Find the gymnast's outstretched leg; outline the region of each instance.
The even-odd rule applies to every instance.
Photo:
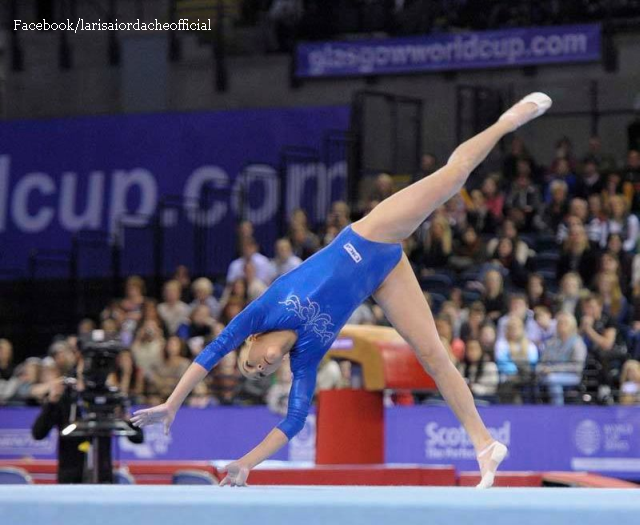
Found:
[[[524,98],[504,114],[494,125],[460,145],[453,153],[445,166],[431,175],[405,188],[382,202],[368,215],[353,225],[354,231],[373,241],[394,243],[400,242],[410,236],[432,212],[460,191],[470,174],[485,158],[502,137],[545,112],[551,106],[551,98],[541,93],[534,93]]]
[[[373,296],[384,311],[387,318],[403,338],[411,345],[424,368],[434,379],[442,396],[462,424],[469,435],[477,454],[482,476],[482,487],[492,485],[495,472],[507,449],[494,442],[478,413],[470,390],[461,375],[451,361],[438,335],[432,313],[405,254],[401,260]],[[493,451],[498,446],[497,455]]]

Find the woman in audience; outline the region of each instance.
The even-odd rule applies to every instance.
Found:
[[[536,369],[540,382],[546,386],[550,396],[551,403],[555,405],[564,405],[564,387],[578,386],[581,382],[587,354],[586,346],[577,331],[577,323],[574,316],[566,312],[561,312],[556,316],[557,324],[556,330],[557,336],[548,343],[543,351],[540,363]]]
[[[187,266],[183,265],[178,265],[174,273],[173,280],[175,280],[179,283],[180,287],[180,298],[184,303],[188,304],[192,300],[191,287],[191,279],[190,272]]]
[[[495,176],[488,176],[483,183],[481,189],[484,199],[484,201],[495,224],[500,224],[503,219],[504,200],[505,198],[503,193],[499,189]]]
[[[520,288],[524,287],[526,282],[526,272],[523,266],[520,264],[515,255],[513,241],[507,237],[503,237],[499,241],[494,252],[490,256],[493,262],[497,263],[506,270],[510,282]]]
[[[531,273],[528,277],[526,289],[526,294],[529,306],[532,309],[538,306],[544,306],[551,309],[552,303],[552,299],[546,288],[544,276],[538,273]]]
[[[0,339],[0,380],[8,380],[12,377],[14,369],[13,364],[13,347],[10,341],[6,339]]]
[[[620,403],[625,405],[640,404],[640,362],[636,360],[629,360],[624,365],[622,370],[620,382],[621,382]]]
[[[583,291],[582,280],[579,274],[575,272],[570,272],[565,274],[560,282],[560,289],[558,294],[555,299],[555,312],[561,311],[569,313],[578,317],[580,310],[579,308],[581,299],[586,295],[586,291]]]
[[[578,272],[584,282],[590,282],[593,278],[597,271],[597,255],[591,248],[583,225],[579,223],[575,223],[570,226],[568,235],[563,245],[557,268],[557,276],[559,280],[568,272]]]
[[[449,348],[452,359],[455,363],[460,362],[464,356],[465,348],[464,342],[460,339],[454,338],[452,324],[448,315],[440,315],[435,319],[436,328],[441,339],[445,344],[445,348]]]
[[[603,312],[609,316],[614,322],[622,324],[627,324],[629,312],[629,307],[627,299],[622,293],[618,277],[615,273],[601,272],[596,276],[596,290],[603,300]]]
[[[137,331],[133,342],[131,346],[131,351],[135,361],[145,374],[149,372],[153,366],[159,366],[163,361],[163,351],[165,344],[165,340],[161,329],[156,320],[146,320]]]
[[[486,248],[488,253],[494,253],[500,240],[504,238],[510,239],[512,244],[515,257],[518,263],[524,268],[529,258],[530,250],[528,245],[519,238],[518,230],[514,221],[510,219],[505,219],[499,234],[499,236],[489,241]]]
[[[462,324],[460,332],[460,338],[465,342],[471,339],[479,339],[482,326],[486,319],[486,310],[484,304],[480,301],[474,301],[470,306],[467,320]]]
[[[607,241],[606,252],[617,259],[619,266],[617,272],[620,278],[621,284],[626,296],[632,287],[633,264],[634,254],[626,252],[623,247],[623,240],[620,234],[610,234]]]
[[[194,298],[190,305],[191,312],[196,306],[203,305],[207,306],[212,317],[217,319],[219,317],[221,306],[217,299],[213,295],[214,288],[213,287],[213,283],[208,279],[203,277],[195,280],[192,285],[192,290]]]
[[[499,380],[498,368],[494,362],[487,358],[483,351],[479,341],[476,339],[470,339],[467,343],[466,350],[463,362],[459,366],[459,370],[469,386],[475,398],[490,401],[495,401]]]
[[[446,267],[449,259],[452,253],[452,235],[451,228],[445,215],[437,215],[432,220],[425,237],[424,243],[414,251],[412,258],[417,265],[422,268],[423,272],[427,270],[442,268]]]
[[[608,236],[613,233],[619,233],[623,240],[623,248],[627,253],[632,253],[636,247],[640,231],[640,222],[637,216],[630,213],[628,204],[623,195],[615,195],[610,197],[609,202],[609,217],[604,226],[601,241],[601,246],[605,247],[607,242]]]
[[[501,273],[497,270],[489,270],[484,277],[484,288],[481,299],[485,306],[487,315],[490,320],[495,321],[505,313],[507,309],[503,279]]]
[[[451,267],[458,271],[463,271],[473,267],[481,266],[486,260],[486,256],[484,246],[482,241],[475,229],[471,226],[467,226],[463,232],[460,240],[455,243],[453,253],[449,260]]]
[[[190,310],[189,306],[181,300],[182,286],[177,280],[170,280],[165,283],[163,291],[164,302],[160,303],[157,308],[159,316],[164,323],[170,335],[175,335],[180,325],[187,320]]]
[[[157,399],[150,398],[147,402],[151,403],[162,402],[167,399],[190,364],[190,360],[184,357],[186,353],[183,341],[178,336],[172,336],[167,340],[164,350],[163,360],[158,364],[152,365],[148,373],[149,385],[149,390]]]
[[[121,306],[125,313],[127,319],[137,322],[141,320],[142,316],[142,310],[145,299],[145,285],[143,279],[138,276],[132,276],[127,279],[125,286],[125,297],[120,301]]]

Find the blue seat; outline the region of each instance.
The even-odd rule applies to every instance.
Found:
[[[113,483],[116,484],[132,485],[136,483],[135,479],[128,470],[128,469],[122,468],[113,470]]]
[[[218,485],[218,483],[215,479],[209,472],[198,470],[181,470],[174,473],[172,477],[172,484],[183,485]]]
[[[536,255],[534,259],[535,263],[536,270],[550,270],[554,272],[557,270],[557,267],[560,256],[557,252],[543,252]]]
[[[539,253],[544,252],[550,252],[556,250],[558,250],[559,246],[556,239],[555,235],[544,234],[540,234],[535,239],[535,251]]]
[[[20,468],[12,467],[0,467],[0,484],[33,484],[33,480],[29,473],[25,470]]]
[[[436,274],[425,276],[420,278],[420,284],[422,289],[431,292],[440,293],[444,295],[447,295],[453,286],[453,281],[450,276],[442,274]]]

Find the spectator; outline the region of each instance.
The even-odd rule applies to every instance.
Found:
[[[540,207],[540,196],[538,187],[532,183],[530,175],[530,169],[525,170],[521,169],[518,173],[513,185],[505,201],[505,208],[507,211],[507,216],[521,229],[529,231],[533,228],[533,220]],[[522,161],[517,164],[522,167]]]
[[[77,328],[77,333],[78,337],[83,337],[90,336],[96,328],[95,322],[92,319],[86,318],[80,321]]]
[[[464,343],[471,339],[479,339],[482,326],[486,319],[486,310],[484,304],[480,301],[474,301],[470,306],[467,320],[462,324],[460,332],[460,337]]]
[[[489,319],[495,321],[506,312],[506,299],[502,275],[498,270],[489,270],[484,277],[484,289],[482,293],[481,299],[486,308],[487,316]]]
[[[184,357],[186,352],[183,341],[178,336],[170,336],[166,342],[163,353],[163,358],[159,363],[155,363],[150,367],[148,375],[149,381],[149,389],[158,398],[152,401],[150,399],[150,404],[162,403],[169,397],[190,364],[190,360]]]
[[[424,242],[421,246],[416,249],[412,255],[413,261],[421,267],[423,271],[432,268],[442,268],[446,266],[452,251],[452,234],[450,226],[445,216],[440,215],[433,218],[426,234]]]
[[[484,246],[482,240],[473,226],[469,225],[464,230],[459,241],[454,243],[453,255],[450,258],[450,266],[459,271],[463,271],[475,266],[476,267],[481,265],[485,262],[486,258]]]
[[[198,355],[202,350],[216,335],[216,328],[217,324],[206,305],[199,305],[192,310],[187,324],[183,324],[179,329],[177,335],[183,340],[185,340],[192,356]]]
[[[76,356],[67,342],[63,340],[58,340],[49,347],[48,355],[52,357],[61,374],[61,375],[68,376],[73,375],[73,371],[76,365]]]
[[[534,308],[534,322],[531,326],[530,332],[527,335],[532,343],[534,343],[540,352],[544,351],[546,344],[556,336],[556,321],[552,316],[550,310],[545,306],[538,306]]]
[[[227,274],[227,284],[241,278],[245,278],[245,266],[247,261],[251,261],[255,267],[256,277],[267,285],[271,283],[275,275],[274,269],[269,259],[258,252],[258,245],[254,239],[243,240],[241,247],[241,257],[231,262]]]
[[[495,401],[499,380],[498,368],[494,362],[487,358],[483,351],[479,341],[475,339],[470,339],[467,343],[466,350],[463,362],[459,366],[460,372],[469,386],[475,398],[490,401]]]
[[[593,162],[600,167],[603,172],[608,172],[616,168],[616,163],[614,157],[608,154],[602,152],[602,145],[600,137],[596,136],[593,136],[589,138],[587,151],[583,159],[583,162]]]
[[[472,227],[476,232],[488,234],[496,232],[498,222],[496,218],[491,212],[488,206],[484,195],[481,190],[476,189],[471,191],[467,206],[467,228]]]
[[[187,266],[183,265],[178,265],[174,273],[173,279],[179,283],[180,287],[180,300],[187,304],[191,302],[192,298],[191,293],[191,279],[189,270]]]
[[[567,239],[570,228],[574,225],[579,224],[584,226],[590,244],[595,248],[600,242],[604,226],[604,222],[598,217],[589,217],[589,206],[586,200],[575,198],[571,200],[569,207],[569,212],[564,221],[558,226],[557,237],[558,243],[562,243]]]
[[[132,352],[128,349],[124,349],[116,356],[116,370],[109,375],[108,384],[116,386],[123,395],[129,397],[134,403],[142,401],[142,396],[144,392],[144,376],[142,370],[135,364]]]
[[[552,305],[552,299],[550,295],[547,291],[544,276],[538,273],[531,273],[528,277],[526,289],[526,297],[530,308],[534,308],[538,306],[544,306],[550,309]]]
[[[560,290],[555,300],[555,310],[559,312],[565,312],[573,315],[577,317],[579,316],[579,309],[580,301],[584,295],[582,291],[582,280],[579,274],[575,272],[568,272],[562,277],[560,284]]]
[[[351,223],[351,212],[349,207],[345,201],[335,201],[332,205],[327,222],[327,226],[332,226],[336,228],[338,232],[343,229]]]
[[[269,388],[266,395],[266,402],[269,409],[276,414],[286,415],[288,407],[288,400],[292,382],[292,375],[289,362],[286,359],[276,373],[276,380]]]
[[[610,198],[616,195],[624,196],[624,188],[622,176],[619,172],[612,172],[607,175],[601,196],[603,202],[607,209],[610,207]]]
[[[575,317],[569,313],[561,312],[557,316],[557,336],[547,343],[543,351],[541,361],[536,370],[542,384],[546,385],[553,405],[564,405],[564,387],[570,387],[579,385],[582,379],[587,353],[586,346],[577,332],[577,325]]]
[[[619,276],[625,295],[629,293],[631,287],[633,272],[633,254],[626,252],[623,248],[623,241],[620,234],[610,234],[607,243],[606,249],[609,257],[616,260],[618,265],[617,273]],[[601,258],[601,268],[603,264],[605,264]]]
[[[605,181],[601,174],[597,163],[592,160],[587,160],[584,164],[582,173],[580,175],[576,183],[575,190],[575,196],[587,200],[591,194],[600,194],[605,188]]]
[[[524,286],[526,281],[526,273],[525,269],[519,262],[516,256],[514,245],[512,240],[507,237],[504,237],[499,240],[494,252],[489,255],[493,262],[499,264],[506,272],[511,283],[520,288]]]
[[[504,384],[501,388],[501,395],[504,400],[510,399],[514,402],[522,402],[520,388],[531,385],[533,369],[538,361],[538,348],[526,338],[523,321],[518,316],[511,316],[506,324],[505,331],[505,337],[497,340],[495,350],[495,357],[499,372],[504,378]]]
[[[618,324],[627,324],[629,310],[629,306],[626,297],[622,294],[618,274],[602,271],[596,277],[596,290],[603,301],[603,312]]]
[[[167,328],[169,335],[175,335],[180,325],[187,320],[190,310],[189,306],[181,300],[182,287],[178,280],[170,280],[165,283],[163,291],[164,302],[159,304],[157,309],[159,316],[162,320]]]
[[[627,252],[634,252],[640,232],[640,222],[637,216],[629,213],[628,206],[625,198],[619,195],[614,195],[609,199],[610,209],[609,219],[605,222],[601,238],[601,246],[605,248],[609,234],[620,234],[623,240],[623,249]]]
[[[131,346],[131,350],[134,359],[145,375],[149,373],[154,366],[160,366],[163,361],[163,352],[165,344],[165,340],[161,329],[156,320],[146,320],[137,331],[133,342]]]
[[[484,198],[484,201],[493,220],[496,224],[500,224],[503,218],[504,202],[505,198],[503,193],[499,191],[498,185],[495,178],[489,175],[484,181],[481,188],[481,191]]]
[[[522,293],[511,293],[509,296],[509,305],[508,312],[499,319],[497,325],[497,335],[498,339],[504,338],[506,333],[506,327],[511,317],[516,317],[520,319],[524,326],[526,336],[530,339],[537,330],[535,326],[534,313],[529,307],[527,300],[526,295]]]
[[[125,296],[120,303],[127,319],[137,323],[142,317],[142,310],[145,300],[145,284],[141,277],[137,276],[132,276],[127,279],[125,286]]]
[[[425,153],[421,156],[420,163],[420,170],[418,175],[418,179],[426,177],[437,171],[438,167],[437,157],[432,153]]]
[[[568,272],[577,272],[580,276],[583,282],[589,282],[593,277],[597,270],[597,253],[591,248],[583,225],[578,222],[571,225],[567,238],[563,244],[557,268],[557,278],[560,279]]]
[[[490,360],[494,361],[495,351],[495,346],[497,339],[497,335],[495,327],[491,322],[486,322],[481,328],[479,341],[481,345],[483,353]]]
[[[167,328],[158,311],[158,305],[156,299],[147,299],[144,303],[142,309],[142,317],[138,325],[143,325],[146,321],[152,321],[156,322],[162,331],[163,335],[169,334]]]
[[[290,229],[289,237],[292,247],[294,255],[304,260],[317,252],[320,247],[320,242],[317,236],[310,231],[304,223],[300,222],[292,222]]]
[[[498,236],[487,243],[487,253],[493,253],[496,249],[499,241],[503,238],[507,238],[511,240],[515,250],[515,257],[519,264],[524,267],[527,263],[530,250],[528,245],[523,241],[519,237],[515,222],[507,218],[503,223],[503,224]]]
[[[555,180],[551,182],[549,190],[550,196],[550,200],[542,208],[539,213],[534,217],[534,225],[537,231],[548,233],[555,234],[568,212],[568,187],[565,181],[559,180]]]
[[[324,357],[319,366],[317,376],[316,391],[342,388],[344,386],[343,381],[342,373],[338,362],[326,356]]]
[[[203,305],[208,307],[211,317],[218,318],[220,314],[221,306],[217,299],[213,295],[213,283],[208,279],[203,277],[194,281],[192,285],[192,290],[194,298],[190,305],[189,304],[191,312],[198,306]]]
[[[266,283],[261,280],[257,275],[257,272],[254,263],[249,259],[245,264],[245,268],[244,272],[247,285],[247,290],[248,302],[251,302],[256,299],[266,291],[268,287]]]
[[[15,368],[14,374],[12,378],[4,384],[0,391],[0,404],[6,403],[16,405],[33,404],[37,404],[34,389],[39,382],[41,363],[41,359],[36,357],[30,357]]]
[[[640,404],[640,362],[635,360],[629,360],[624,364],[621,375],[620,403],[624,405],[635,405]]]
[[[13,347],[10,341],[6,339],[0,339],[0,380],[9,380],[12,376],[14,371],[13,360]]]
[[[640,212],[640,151],[631,148],[627,155],[627,160],[624,172],[624,192],[631,209],[634,213]]]
[[[533,164],[533,158],[527,149],[523,139],[518,136],[514,136],[511,142],[509,151],[505,156],[503,162],[503,174],[507,181],[511,182],[516,178],[518,162],[523,161],[527,161]]]
[[[255,237],[255,232],[254,225],[250,221],[246,220],[242,220],[238,225],[237,230],[237,247],[239,252],[244,241],[252,241]]]
[[[449,349],[452,360],[455,364],[461,362],[464,356],[465,348],[464,342],[460,339],[454,337],[452,323],[448,315],[440,315],[435,319],[435,323],[438,334],[445,345],[445,348]]]
[[[620,372],[621,365],[625,358],[627,353],[625,341],[616,324],[603,310],[603,299],[598,295],[592,294],[582,300],[582,310],[583,314],[580,323],[580,333],[593,360],[598,366],[594,368],[598,378],[598,397],[601,402],[611,402],[611,389],[616,386]]]
[[[277,241],[275,245],[275,258],[271,261],[275,269],[275,275],[278,277],[288,272],[301,264],[302,260],[293,253],[291,242],[286,238],[282,238]]]

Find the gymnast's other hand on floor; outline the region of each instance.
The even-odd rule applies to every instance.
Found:
[[[150,425],[163,422],[165,435],[168,435],[172,423],[175,418],[176,412],[169,404],[165,403],[151,408],[137,410],[131,420],[134,426],[141,428]]]
[[[239,460],[240,461],[235,461],[229,464],[224,468],[219,471],[226,474],[225,478],[220,482],[219,486],[247,486],[246,482],[250,472],[250,467]]]

